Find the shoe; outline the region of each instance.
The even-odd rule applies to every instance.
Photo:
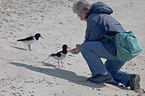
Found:
[[[130,77],[129,82],[130,89],[133,90],[140,89],[140,83],[139,85],[140,79],[140,75],[136,74],[132,74]]]
[[[100,74],[99,74],[93,77],[91,77],[86,80],[83,81],[88,81],[99,84],[102,83],[103,83],[113,80],[113,79],[110,73],[106,74],[108,75]]]

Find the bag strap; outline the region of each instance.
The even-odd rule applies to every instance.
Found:
[[[118,33],[122,33],[120,32],[113,31],[115,32],[110,32],[106,33],[104,37],[108,38],[108,40],[110,40],[115,41],[115,37]]]
[[[109,40],[115,41],[115,38],[116,34],[115,36],[105,35],[103,36],[105,37]]]

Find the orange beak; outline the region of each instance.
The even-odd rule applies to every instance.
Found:
[[[72,48],[68,47],[67,48],[67,49],[72,50]]]
[[[43,39],[44,39],[41,35],[40,37]]]

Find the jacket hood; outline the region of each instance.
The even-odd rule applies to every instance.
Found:
[[[97,2],[93,4],[92,5],[89,12],[87,14],[86,19],[90,14],[94,13],[99,14],[112,14],[113,12],[113,11],[109,6],[102,2]]]

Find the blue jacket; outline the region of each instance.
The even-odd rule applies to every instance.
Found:
[[[111,36],[115,36],[117,34],[115,33],[121,32],[125,32],[125,31],[119,22],[110,15],[111,14],[113,13],[113,10],[107,5],[102,2],[98,2],[94,3],[91,7],[91,8],[87,14],[86,13],[87,17],[86,15],[87,21],[87,26],[86,30],[85,41],[83,42],[96,41],[101,41],[104,46],[112,55],[116,56],[117,53],[115,43],[113,40],[108,40],[108,38],[104,37],[106,34]]]

